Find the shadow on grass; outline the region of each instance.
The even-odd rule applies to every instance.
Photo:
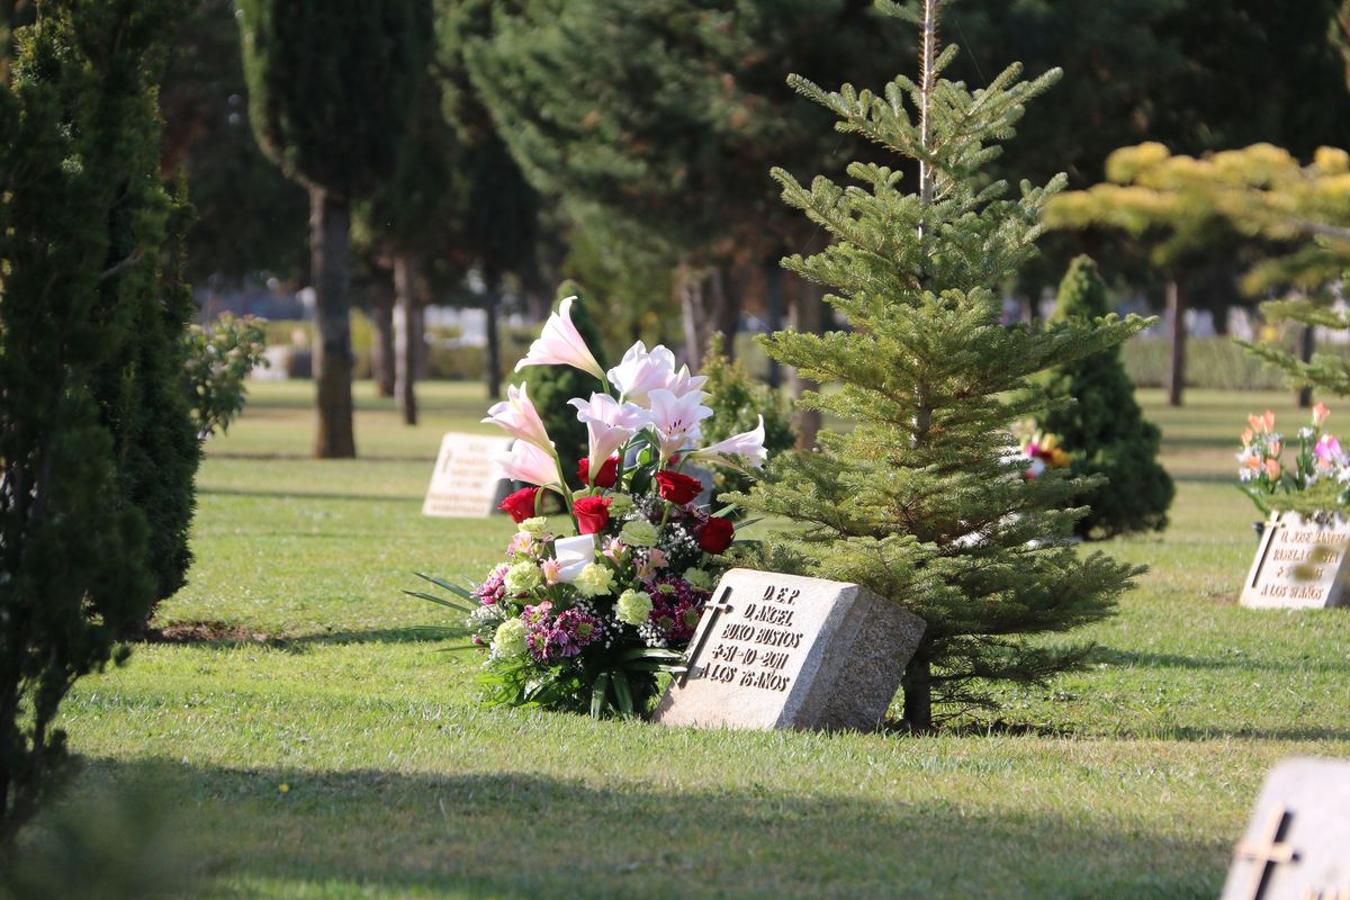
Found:
[[[405,644],[439,642],[454,640],[458,643],[466,642],[467,631],[462,627],[417,626],[393,628],[333,631],[298,635],[265,632],[225,622],[205,621],[201,622],[175,622],[148,630],[145,643],[182,645],[214,649],[225,649],[248,645],[259,645],[294,653],[304,653],[316,646],[339,646],[370,643],[387,644]]]
[[[1017,804],[990,803],[998,788],[968,802],[896,803],[837,793],[843,785],[823,784],[809,794],[783,793],[760,785],[695,791],[619,781],[602,786],[534,774],[413,775],[377,770],[314,773],[295,769],[198,767],[160,760],[133,762],[93,761],[76,786],[81,792],[139,778],[158,784],[166,801],[186,810],[202,875],[230,893],[361,893],[453,892],[498,896],[859,896],[1212,896],[1219,891],[1229,846],[1114,826],[1106,809],[1097,820],[1017,811]]]
[[[289,501],[313,501],[317,500],[332,501],[401,502],[422,501],[421,495],[409,494],[366,494],[268,490],[221,488],[197,488],[197,496],[225,496],[259,498]]]

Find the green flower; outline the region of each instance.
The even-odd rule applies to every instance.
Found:
[[[651,596],[647,592],[630,589],[623,592],[616,605],[616,617],[622,622],[636,626],[645,623],[648,619],[653,607]]]
[[[505,620],[496,630],[491,645],[492,654],[498,657],[511,658],[522,656],[527,652],[527,630],[524,622],[517,618]]]
[[[639,518],[625,523],[620,532],[620,536],[626,544],[636,547],[651,547],[656,545],[659,536],[657,527],[645,519]]]
[[[712,577],[709,573],[704,570],[696,568],[690,568],[683,575],[684,580],[694,587],[700,590],[711,590],[714,585]]]
[[[539,539],[550,533],[548,525],[548,521],[546,517],[540,516],[528,518],[521,522],[518,527],[518,531],[528,534],[537,539]]]
[[[614,571],[605,565],[593,562],[586,565],[577,576],[574,582],[574,587],[583,597],[598,597],[611,593],[614,579]]]
[[[631,495],[624,493],[614,493],[610,495],[611,502],[610,509],[611,515],[617,517],[622,515],[632,510],[634,505]]]
[[[527,594],[543,584],[543,575],[538,565],[532,561],[526,560],[514,564],[507,571],[504,577],[504,583],[508,593],[515,596]]]

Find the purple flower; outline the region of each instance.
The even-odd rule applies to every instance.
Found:
[[[497,566],[477,589],[473,592],[483,605],[493,605],[505,598],[506,594],[504,579],[506,572],[509,568],[508,564],[504,563]]]

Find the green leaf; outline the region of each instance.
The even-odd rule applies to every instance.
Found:
[[[461,612],[470,613],[474,612],[474,607],[470,607],[460,603],[430,594],[421,592],[404,590],[403,593],[421,599],[456,610]]]
[[[421,578],[446,590],[466,600],[473,601],[477,600],[469,590],[438,578],[419,572],[413,573]]]
[[[682,653],[662,648],[646,647],[638,647],[626,651],[618,656],[621,661],[630,661],[644,659],[657,659],[678,660],[684,658]]]
[[[610,682],[610,673],[602,673],[597,678],[592,689],[590,713],[593,718],[600,719],[606,704],[606,696]]]
[[[466,645],[459,645],[450,647],[440,648],[435,652],[457,652],[467,650],[483,649],[479,645],[471,644]]]
[[[615,672],[612,681],[620,712],[625,717],[631,717],[635,711],[630,687],[627,677],[621,672]]]

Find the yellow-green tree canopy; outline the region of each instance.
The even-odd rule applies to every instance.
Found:
[[[1107,159],[1107,183],[1054,197],[1046,209],[1046,221],[1054,227],[1083,227],[1098,225],[1122,228],[1136,235],[1159,228],[1169,236],[1157,246],[1155,257],[1164,258],[1176,249],[1202,241],[1205,231],[1222,222],[1249,236],[1296,244],[1255,267],[1244,279],[1243,288],[1253,293],[1278,284],[1314,289],[1340,276],[1350,264],[1350,153],[1331,147],[1318,148],[1310,164],[1304,165],[1283,149],[1265,143],[1199,157],[1171,154],[1162,144],[1146,143],[1117,150]]]

